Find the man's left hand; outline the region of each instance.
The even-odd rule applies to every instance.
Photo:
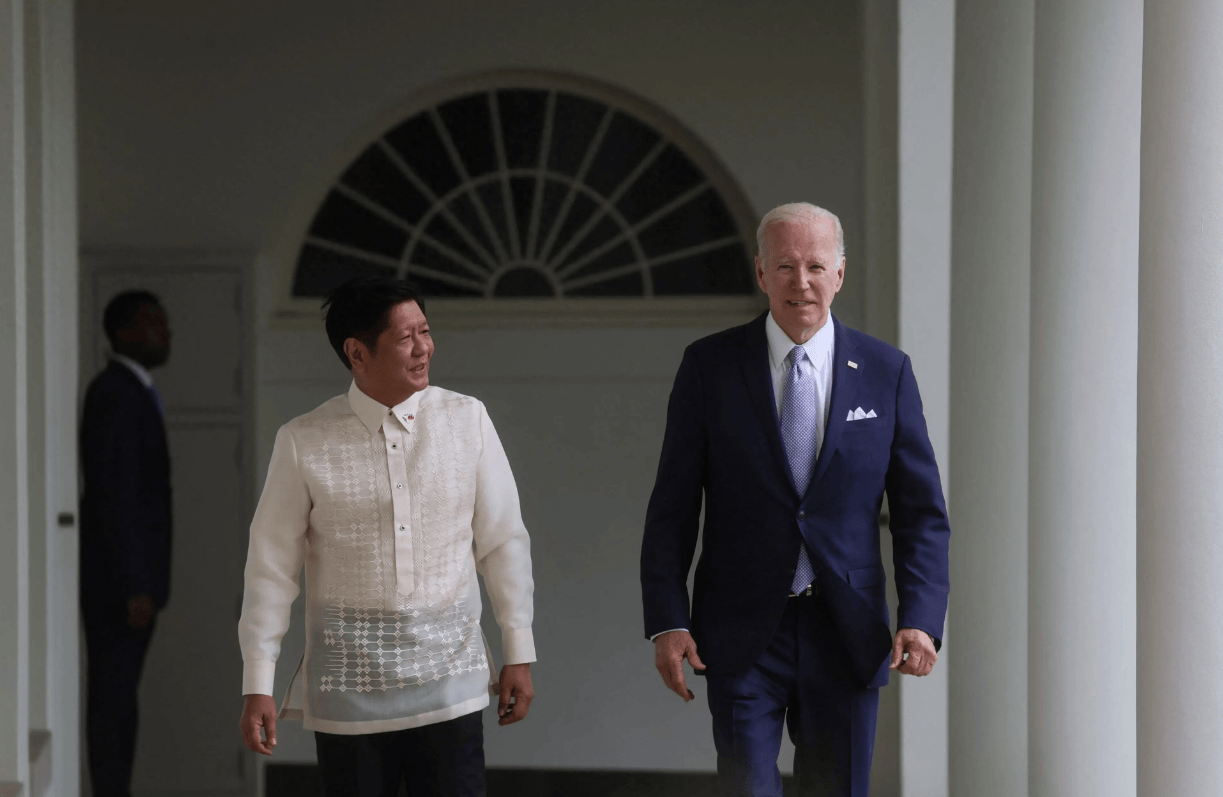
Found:
[[[499,691],[498,714],[500,726],[506,726],[520,721],[527,716],[534,693],[529,664],[506,665],[502,668],[498,685]]]
[[[903,674],[922,676],[928,675],[934,667],[938,657],[931,637],[925,631],[909,628],[902,628],[897,632],[894,642],[892,658],[889,669],[898,671]]]

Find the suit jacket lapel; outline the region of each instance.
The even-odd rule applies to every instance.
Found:
[[[780,475],[791,494],[795,493],[790,474],[788,461],[782,441],[776,409],[776,399],[773,394],[772,379],[769,363],[769,349],[765,326],[766,312],[748,324],[745,329],[746,341],[741,360],[743,375],[752,403],[767,439]]]
[[[833,370],[832,391],[829,414],[823,441],[808,490],[820,479],[836,450],[849,413],[854,408],[857,391],[857,370],[848,366],[849,354],[856,348],[845,327],[833,316],[835,341],[832,366]]]

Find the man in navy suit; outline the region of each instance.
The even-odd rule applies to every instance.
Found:
[[[782,796],[777,762],[784,723],[796,747],[795,773],[801,794],[867,795],[880,688],[891,670],[924,677],[936,662],[947,604],[949,527],[940,481],[909,357],[894,347],[844,326],[829,311],[842,284],[845,264],[842,226],[834,214],[804,202],[778,207],[763,217],[758,232],[757,281],[769,299],[769,311],[750,323],[697,341],[684,354],[672,391],[656,484],[648,508],[641,558],[645,635],[654,641],[657,667],[667,686],[689,701],[682,660],[706,676],[720,781],[727,794]],[[898,633],[890,634],[878,521],[884,494],[889,503],[899,606]],[[691,604],[686,584],[697,541],[703,500],[705,521]]]
[[[171,338],[166,314],[155,294],[132,290],[114,297],[104,311],[103,325],[113,352],[108,366],[88,385],[79,435],[84,486],[81,504],[81,597],[87,656],[86,729],[90,778],[94,797],[129,796],[137,720],[137,687],[158,611],[165,607],[169,591],[171,524],[170,461],[160,399],[149,372],[167,362]]]

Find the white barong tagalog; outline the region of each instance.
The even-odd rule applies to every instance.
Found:
[[[348,392],[283,426],[277,436],[265,488],[252,524],[239,636],[244,660],[243,694],[273,694],[274,671],[303,563],[306,571],[306,649],[282,710],[282,716],[302,718],[306,729],[345,734],[393,731],[447,720],[487,707],[493,668],[480,630],[481,602],[476,573],[483,575],[502,636],[506,664],[534,662],[532,577],[528,534],[522,521],[517,490],[504,450],[481,401],[431,386],[390,409],[363,394],[354,383]]]

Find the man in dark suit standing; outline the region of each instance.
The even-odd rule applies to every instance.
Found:
[[[171,337],[166,314],[155,294],[132,290],[112,298],[104,312],[103,326],[113,351],[108,365],[89,385],[85,399],[80,436],[84,489],[81,505],[81,597],[87,656],[86,728],[90,779],[95,797],[129,796],[137,722],[137,687],[158,611],[165,606],[169,591],[171,528],[170,462],[161,402],[149,372],[167,362]]]
[[[782,796],[777,763],[784,722],[796,747],[795,772],[801,795],[867,795],[880,687],[887,684],[889,669],[923,677],[936,663],[947,605],[949,528],[940,481],[910,360],[901,351],[841,324],[829,311],[845,275],[843,232],[837,216],[805,202],[778,207],[763,217],[758,232],[757,281],[769,298],[769,311],[751,322],[695,342],[685,352],[672,392],[657,479],[647,514],[641,559],[645,633],[655,643],[656,665],[667,686],[689,701],[682,659],[706,675],[720,780],[727,794]],[[879,541],[878,520],[885,492],[889,502],[899,605],[898,633],[891,635]],[[686,584],[697,541],[703,498],[705,521],[691,604]]]

